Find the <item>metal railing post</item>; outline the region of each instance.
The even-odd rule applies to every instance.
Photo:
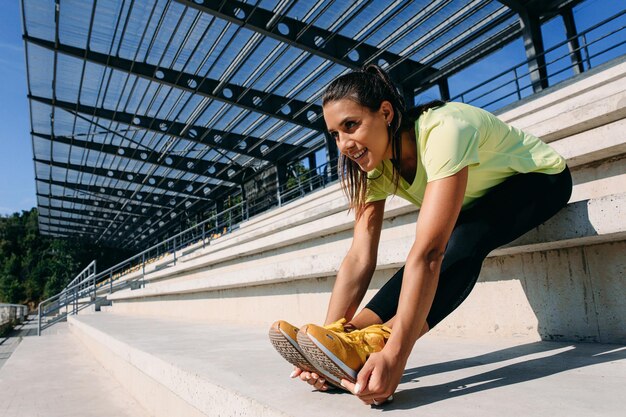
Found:
[[[590,54],[589,55],[588,45],[585,34],[583,34],[582,33],[581,38],[583,42],[583,47],[585,54],[585,60],[587,64],[587,70],[591,69]]]
[[[41,334],[41,303],[39,303],[38,308],[38,330],[37,335],[40,336]]]
[[[173,238],[172,242],[173,248],[173,252],[174,264],[175,266],[177,261],[176,254],[176,234]]]
[[[514,78],[516,87],[516,91],[518,99],[519,100],[521,100],[521,94],[518,76],[517,72],[517,68],[514,68],[513,70],[514,74]]]

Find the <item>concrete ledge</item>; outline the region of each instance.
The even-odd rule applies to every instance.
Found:
[[[146,280],[153,281],[172,278],[185,272],[211,265],[217,262],[227,262],[256,253],[261,250],[272,250],[306,241],[317,236],[331,234],[353,228],[353,217],[347,213],[348,203],[338,184],[334,184],[301,200],[272,211],[243,224],[240,228],[211,242],[203,248],[197,244],[179,251],[179,261],[185,265],[178,265],[174,268],[157,269],[150,265],[146,270]],[[623,120],[577,136],[563,139],[554,143],[580,169],[586,165],[626,151],[626,125]],[[597,198],[600,190],[610,189],[612,193],[626,193],[626,176],[624,159],[614,163],[613,172],[607,178],[599,178],[574,187],[573,202],[590,197]],[[418,212],[414,206],[398,197],[387,200],[385,219],[391,219],[403,214]],[[574,175],[585,176],[586,172],[575,172]],[[133,277],[139,276],[136,272]]]
[[[309,224],[285,230],[270,236],[235,246],[227,253],[208,253],[204,256],[151,275],[152,276],[174,277],[178,274],[186,273],[186,279],[154,283],[144,288],[131,291],[120,291],[109,296],[109,300],[121,300],[171,294],[181,294],[214,290],[328,276],[336,273],[350,243],[352,222],[343,214],[339,213]],[[626,195],[622,194],[571,204],[547,222],[508,245],[492,252],[490,257],[623,240],[626,236],[626,223],[618,220],[626,217]],[[414,207],[400,199],[395,199],[396,208],[388,211],[392,219],[387,219],[381,238],[377,270],[396,268],[404,263],[408,251],[414,240],[413,229],[402,226],[414,222],[414,213],[405,214],[404,209]],[[271,252],[274,248],[294,245],[290,250]],[[303,247],[301,243],[315,238],[319,239]],[[226,265],[220,265],[228,260],[238,260]]]
[[[626,349],[620,345],[570,344],[512,339],[489,342],[427,335],[416,344],[393,403],[380,407],[363,406],[354,396],[344,392],[326,393],[313,392],[305,383],[287,378],[292,369],[273,349],[267,339],[267,327],[234,326],[224,323],[195,323],[178,320],[150,319],[107,314],[70,318],[70,328],[114,376],[132,386],[140,403],[152,403],[148,410],[156,416],[180,416],[175,407],[181,406],[193,416],[305,416],[310,417],[379,415],[383,411],[400,416],[419,415],[425,417],[446,415],[475,416],[478,409],[484,417],[508,415],[521,416],[618,417],[623,411],[619,390],[626,381]],[[133,372],[134,378],[128,381],[129,369]],[[146,388],[136,392],[145,382]]]
[[[512,242],[492,252],[489,256],[500,256],[578,246],[595,244],[626,239],[626,194],[619,194],[570,204],[563,210],[543,224]]]
[[[597,68],[584,75],[559,84],[543,92],[516,103],[513,108],[507,108],[497,114],[502,120],[539,137],[546,142],[550,142],[580,133],[622,119],[626,118],[626,60],[621,58]]]

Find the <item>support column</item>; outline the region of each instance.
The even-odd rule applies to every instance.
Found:
[[[533,91],[536,93],[548,87],[548,80],[540,22],[539,17],[524,9],[519,11],[519,17],[523,35],[524,44],[528,61],[528,65]]]
[[[405,85],[407,86],[402,86],[401,91],[401,93],[405,102],[406,108],[409,109],[413,107],[415,107],[415,88],[411,85]]]
[[[315,153],[312,153],[308,155],[309,169],[309,170],[313,170],[317,168]]]
[[[438,81],[438,85],[441,99],[443,101],[449,101],[450,99],[450,94],[448,81],[447,77]]]
[[[277,180],[277,184],[276,195],[279,207],[282,206],[282,201],[281,192],[286,186],[288,176],[287,167],[285,163],[280,163],[276,165],[277,171],[276,170]]]
[[[339,155],[338,149],[334,139],[330,135],[328,132],[324,132],[327,154],[327,159],[328,165],[327,170],[328,180],[331,181],[338,179],[337,164],[337,159]]]
[[[568,44],[573,71],[577,75],[584,72],[584,68],[577,31],[573,14],[572,9],[569,8],[564,10],[560,13],[564,23],[567,39],[569,39]]]

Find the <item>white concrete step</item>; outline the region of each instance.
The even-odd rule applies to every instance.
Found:
[[[15,351],[0,370],[0,416],[7,417],[67,417],[71,416],[92,417],[148,417],[149,415],[91,355],[77,338],[69,332],[55,334],[24,337]]]
[[[72,316],[69,321],[71,331],[81,339],[97,358],[152,415],[157,416],[330,416],[379,415],[383,411],[399,416],[419,415],[423,417],[447,415],[461,416],[563,416],[606,417],[621,416],[624,404],[621,388],[626,382],[626,347],[617,345],[534,342],[524,339],[490,341],[449,338],[427,335],[416,345],[393,403],[377,408],[365,406],[353,396],[344,392],[324,393],[315,392],[302,382],[287,378],[292,369],[273,349],[268,340],[266,326],[248,326],[146,318],[100,313],[87,316]]]
[[[235,287],[269,284],[274,282],[321,277],[335,274],[351,242],[352,219],[344,213],[284,231],[266,239],[251,240],[221,251],[211,252],[187,262],[182,262],[168,270],[161,271],[159,277],[163,280],[140,289],[121,291],[109,295],[108,299],[113,301],[134,299],[144,297],[203,292]],[[619,241],[626,237],[626,223],[618,219],[624,219],[626,208],[626,194],[619,194],[570,204],[549,221],[507,245],[492,252],[489,256],[493,257],[568,247]],[[386,222],[381,238],[377,269],[394,269],[402,265],[414,239],[414,227],[403,227],[414,222],[414,213],[399,215]],[[157,274],[153,274],[145,279],[149,281]],[[168,279],[184,275],[184,279]],[[402,200],[394,203],[404,205]]]

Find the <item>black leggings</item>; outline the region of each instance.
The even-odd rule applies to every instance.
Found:
[[[433,328],[463,302],[477,281],[483,261],[492,250],[510,242],[549,219],[568,203],[572,189],[572,180],[568,167],[564,171],[558,174],[551,175],[539,173],[519,174],[512,176],[479,199],[468,209],[461,211],[445,251],[436,292],[433,303],[427,318],[428,328]],[[376,294],[366,307],[375,313],[385,322],[395,316],[397,310],[404,268],[403,266]]]

